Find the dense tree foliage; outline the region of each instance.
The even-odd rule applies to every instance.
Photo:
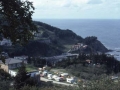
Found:
[[[9,90],[10,86],[10,81],[1,81],[0,79],[0,90]]]
[[[4,81],[5,80],[11,80],[11,78],[10,74],[6,72],[2,69],[0,69],[0,80]]]
[[[42,67],[46,65],[46,60],[44,59],[39,58],[41,57],[28,57],[28,63],[31,64],[32,64],[37,67]]]
[[[47,45],[49,44],[43,43],[38,40],[39,41],[31,41],[28,43],[29,44],[25,46],[24,51],[30,56],[51,56],[61,54],[62,51],[58,49],[51,44]]]
[[[32,18],[31,17],[33,13],[34,8],[32,2],[27,1],[15,0],[0,0],[0,35],[1,35],[6,38],[8,38],[14,43],[18,41],[22,44],[27,41],[31,38],[32,38],[32,33],[33,31],[37,31],[37,29],[35,25],[32,21]]]
[[[84,43],[88,45],[89,45],[98,39],[96,38],[98,37],[92,36],[88,37],[87,36],[84,40]]]
[[[22,65],[19,69],[17,74],[15,78],[14,84],[14,88],[19,89],[25,85],[26,85],[26,81],[31,77],[28,75],[27,76],[27,72],[24,65]]]
[[[9,88],[10,84],[10,83],[12,79],[13,78],[9,75],[11,74],[9,74],[2,69],[0,69],[0,90],[9,90],[10,86]]]
[[[30,77],[30,75],[26,70],[26,68],[24,64],[19,68],[19,69],[16,76],[15,75],[14,82],[14,88],[18,90],[19,89],[24,86],[28,85],[29,86],[36,86],[37,84],[37,82],[35,78]]]

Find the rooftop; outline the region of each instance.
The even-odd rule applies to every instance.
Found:
[[[5,60],[5,64],[8,64],[6,65],[11,64],[18,63],[22,63],[22,61],[17,59],[12,58],[8,58],[6,59]],[[1,63],[2,63],[1,59],[0,62]]]

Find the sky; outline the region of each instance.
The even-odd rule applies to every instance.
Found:
[[[120,19],[120,0],[30,0],[28,1],[32,1],[35,8],[34,14],[33,15],[33,19]]]

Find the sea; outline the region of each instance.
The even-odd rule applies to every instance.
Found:
[[[69,29],[76,33],[78,35],[82,36],[84,38],[90,36],[96,36],[98,39],[100,41],[109,49],[114,51],[108,52],[108,53],[115,56],[116,59],[120,61],[120,19],[36,19],[36,21],[40,21],[51,25],[52,26],[59,27],[57,28],[64,29]]]

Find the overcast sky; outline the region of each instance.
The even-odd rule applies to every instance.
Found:
[[[34,14],[33,15],[33,19],[120,19],[120,0],[30,0],[28,1],[32,1],[36,9]]]

